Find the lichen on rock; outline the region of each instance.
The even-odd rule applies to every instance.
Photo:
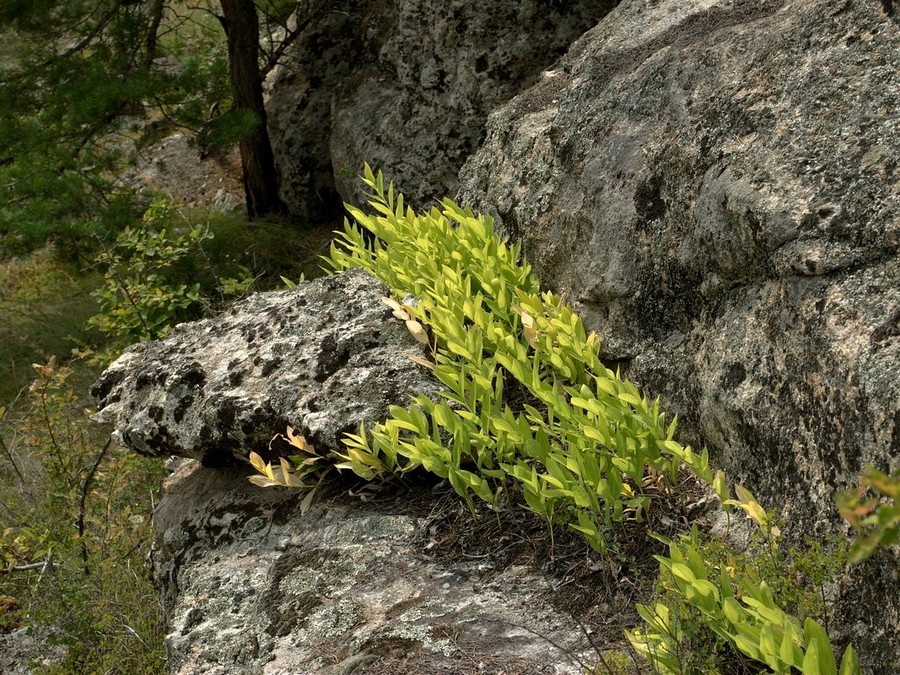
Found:
[[[549,77],[495,111],[489,118],[487,140],[463,167],[457,200],[494,216],[500,231],[518,241],[545,285],[567,294],[587,323],[603,338],[605,358],[679,417],[682,439],[707,448],[732,479],[750,488],[765,506],[780,508],[788,520],[787,535],[826,531],[838,520],[832,497],[837,489],[852,486],[867,463],[891,470],[900,464],[900,249],[898,235],[900,132],[896,92],[900,90],[900,28],[877,2],[703,0],[647,2],[624,2],[574,44]],[[873,668],[892,670],[900,658],[887,635],[900,627],[900,598],[890,574],[877,574],[869,591],[885,631],[856,630],[851,639]]]
[[[270,133],[281,176],[280,192],[293,213],[306,218],[327,218],[341,213],[341,201],[360,204],[366,199],[357,179],[365,161],[386,171],[410,202],[424,206],[455,191],[458,170],[483,139],[485,121],[491,109],[535,82],[568,45],[614,6],[615,0],[573,0],[563,3],[526,0],[510,3],[487,3],[470,0],[436,3],[429,0],[394,0],[375,2],[345,2],[344,11],[316,15],[269,78],[271,94],[267,106]]]
[[[132,346],[107,369],[91,390],[100,403],[96,420],[113,425],[116,440],[143,455],[160,456],[176,455],[200,460],[211,466],[222,466],[245,460],[251,450],[267,456],[270,440],[291,425],[321,451],[340,448],[343,433],[357,431],[360,423],[384,419],[391,404],[406,405],[411,394],[435,392],[436,382],[408,358],[421,353],[421,347],[380,300],[386,290],[373,278],[359,270],[320,279],[278,292],[256,294],[217,317],[179,326],[165,340]]]
[[[413,502],[396,493],[368,501],[332,490],[327,499],[317,500],[304,515],[299,506],[304,494],[280,489],[263,492],[247,482],[244,468],[208,469],[188,460],[167,480],[166,493],[153,519],[157,533],[153,555],[155,575],[163,593],[169,629],[167,643],[169,672],[184,675],[200,673],[317,673],[469,672],[471,655],[524,672],[563,675],[581,673],[577,660],[590,652],[577,623],[548,604],[549,579],[526,564],[497,569],[482,556],[453,566],[422,554],[423,517]]]

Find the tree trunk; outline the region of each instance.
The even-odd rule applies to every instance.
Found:
[[[149,10],[149,25],[147,31],[146,43],[145,68],[150,71],[157,56],[159,31],[165,9],[165,0],[152,0]]]
[[[286,209],[278,194],[278,183],[273,153],[267,129],[266,113],[263,101],[262,82],[258,63],[259,45],[259,24],[255,6],[252,0],[221,0],[223,15],[221,19],[227,38],[231,87],[234,109],[252,112],[259,124],[254,131],[240,142],[240,147],[247,211],[250,218],[276,213],[285,213]]]

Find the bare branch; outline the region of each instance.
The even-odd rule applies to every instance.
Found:
[[[38,569],[45,569],[48,567],[53,567],[59,565],[59,563],[54,562],[48,557],[46,560],[34,563],[14,566],[10,568],[0,568],[0,573],[9,573],[17,571],[24,571]]]
[[[111,444],[112,440],[111,435],[107,441],[89,472],[82,486],[79,511],[79,516],[77,521],[78,535],[80,540],[83,565],[85,575],[89,575],[88,558],[87,546],[84,540],[85,522],[87,496],[94,477]]]
[[[297,24],[293,29],[289,29],[286,24],[279,24],[284,28],[286,32],[285,36],[276,49],[273,50],[262,67],[260,73],[261,78],[264,79],[279,62],[286,51],[309,26],[316,20],[329,13],[327,0],[319,3],[315,9],[308,11],[302,20],[298,18]]]

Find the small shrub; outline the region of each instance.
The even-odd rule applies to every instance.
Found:
[[[833,649],[822,626],[828,620],[823,587],[835,579],[847,562],[848,543],[835,537],[824,541],[808,538],[785,555],[778,545],[779,530],[776,514],[751,507],[747,512],[756,516],[757,527],[746,550],[737,552],[719,539],[702,536],[695,530],[674,540],[667,540],[669,556],[659,556],[658,598],[653,605],[637,605],[638,612],[647,625],[627,633],[633,647],[650,661],[656,673],[747,673],[764,672],[789,673],[793,667],[802,673],[837,674]],[[860,673],[855,651],[849,645],[841,663],[840,675]],[[751,494],[745,496],[758,507]]]
[[[889,475],[870,467],[860,478],[860,487],[854,491],[845,491],[838,494],[836,500],[840,513],[859,535],[850,553],[850,561],[857,562],[869,557],[879,548],[887,549],[900,543],[900,469]],[[870,490],[876,495],[866,498],[866,492]]]
[[[160,463],[109,447],[108,435],[86,416],[78,363],[64,367],[54,360],[35,368],[35,380],[24,398],[0,417],[0,440],[5,451],[0,459],[0,513],[3,523],[0,527],[0,595],[14,601],[2,624],[46,627],[68,650],[65,662],[48,673],[160,673],[164,672],[163,616],[144,558],[151,537],[150,518],[154,496],[164,472]]]
[[[202,250],[203,243],[212,239],[213,235],[208,227],[198,227],[187,221],[182,213],[167,198],[156,199],[143,216],[140,226],[125,228],[117,237],[115,243],[100,254],[97,260],[105,269],[105,283],[95,294],[101,309],[89,322],[118,348],[134,342],[161,338],[179,322],[199,317],[214,299],[222,299],[244,293],[254,279],[247,268],[238,268],[239,278],[215,278],[215,286],[203,288],[197,280],[190,283],[183,280],[191,276],[178,267]]]
[[[613,524],[642,518],[650,499],[643,486],[649,473],[674,480],[682,463],[711,481],[706,453],[698,455],[674,440],[676,424],[633,386],[601,363],[597,335],[588,335],[580,318],[557,295],[541,292],[529,265],[521,263],[519,246],[506,246],[494,233],[489,217],[476,216],[446,199],[440,209],[417,215],[367,167],[365,181],[373,193],[370,203],[377,216],[348,207],[357,226],[348,223],[331,251],[330,264],[337,270],[361,265],[392,289],[391,308],[426,348],[430,360],[418,360],[446,386],[438,402],[418,395],[410,408],[392,407],[390,420],[348,437],[338,468],[350,469],[365,479],[380,473],[404,473],[421,467],[446,479],[471,507],[473,495],[494,505],[513,481],[521,491],[526,507],[543,516],[551,525],[558,522],[582,534],[595,549],[604,550],[613,544]],[[410,294],[416,300],[400,304]]]
[[[251,462],[260,475],[251,478],[258,486],[311,486],[303,479],[335,468],[350,470],[365,479],[423,469],[447,480],[474,512],[473,496],[493,505],[521,494],[525,507],[543,516],[551,526],[560,523],[581,534],[594,549],[605,552],[616,548],[616,527],[642,519],[649,509],[653,484],[674,487],[680,471],[687,469],[718,496],[724,509],[739,508],[757,527],[751,547],[741,553],[696,532],[667,540],[669,555],[655,556],[660,565],[657,602],[636,607],[646,626],[626,633],[630,643],[660,673],[743,673],[798,670],[806,674],[838,675],[833,649],[820,622],[828,622],[822,589],[846,562],[846,545],[811,541],[784,554],[779,545],[780,529],[777,514],[765,511],[749,491],[737,485],[733,499],[721,470],[713,477],[706,452],[697,453],[675,441],[676,421],[600,361],[598,336],[587,333],[581,319],[557,295],[541,292],[529,265],[520,262],[520,247],[499,241],[487,216],[477,216],[448,200],[428,213],[417,214],[367,166],[364,181],[372,191],[372,215],[354,207],[326,262],[334,271],[362,266],[388,286],[392,295],[382,300],[423,346],[424,354],[412,358],[445,385],[438,400],[416,395],[409,407],[392,406],[389,419],[345,437],[345,450],[324,458],[288,428],[288,441],[304,453],[275,468],[254,454]],[[879,541],[893,541],[896,512],[868,503],[853,510],[860,523],[879,527]],[[860,672],[854,649],[846,648],[839,675]],[[894,489],[880,478],[874,487]]]
[[[107,337],[136,341],[155,339],[165,334],[177,320],[191,315],[187,312],[201,302],[199,284],[170,283],[166,277],[166,271],[187,254],[190,249],[209,237],[208,231],[192,227],[180,233],[171,231],[176,210],[166,199],[157,199],[144,214],[141,225],[135,228],[127,227],[118,236],[113,246],[101,253],[97,261],[106,267],[105,284],[95,295],[100,304],[101,312],[91,319],[91,324]]]

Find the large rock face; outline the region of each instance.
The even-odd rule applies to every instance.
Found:
[[[328,215],[337,198],[360,201],[352,177],[366,159],[383,168],[417,206],[454,189],[456,169],[481,137],[481,123],[488,108],[517,93],[489,117],[487,139],[460,173],[459,201],[495,215],[502,232],[522,241],[545,286],[564,292],[605,341],[605,357],[680,416],[683,439],[707,447],[731,477],[788,517],[787,533],[821,533],[835,524],[832,496],[868,463],[895,469],[900,456],[900,28],[888,0],[625,0],[572,46],[552,70],[540,75],[569,41],[607,12],[602,3],[486,3],[398,0],[388,3],[350,2],[309,29],[295,51],[304,68],[283,70],[273,92],[271,121],[289,202],[298,213]],[[318,502],[303,517],[299,495],[253,492],[240,468],[214,472],[195,466],[178,475],[158,512],[156,567],[171,615],[171,666],[175,672],[415,672],[402,653],[429,654],[426,668],[480,672],[452,660],[497,649],[514,671],[569,666],[557,653],[524,652],[508,605],[487,607],[485,597],[497,589],[546,622],[527,625],[577,654],[576,628],[546,608],[543,596],[516,595],[513,587],[547,583],[531,570],[507,584],[505,571],[424,563],[413,542],[424,524],[414,509],[343,499]],[[128,352],[96,389],[121,439],[147,454],[180,453],[215,465],[241,458],[291,423],[324,449],[360,420],[382,417],[389,403],[434,385],[397,350],[419,348],[377,300],[380,291],[360,275],[311,287],[317,299],[250,300],[221,338],[219,328],[181,329],[169,342]],[[828,627],[838,644],[853,640],[867,673],[899,672],[900,597],[896,570],[877,557],[828,590],[834,601]],[[308,324],[305,339],[291,331]]]
[[[766,505],[783,508],[792,530],[815,529],[835,517],[833,490],[850,484],[867,463],[890,469],[900,463],[900,98],[900,28],[888,2],[818,0],[626,0],[573,46],[552,75],[492,114],[486,143],[462,170],[459,201],[494,214],[503,233],[522,241],[544,284],[563,291],[604,339],[607,358],[680,415],[685,436],[708,446],[733,479],[749,486]],[[900,603],[896,575],[882,569],[874,597],[880,614],[870,631],[860,622],[855,639],[862,654],[874,654],[900,625]]]
[[[178,327],[163,341],[133,346],[108,368],[91,390],[100,403],[97,421],[112,424],[118,442],[146,456],[178,455],[199,460],[211,467],[243,462],[251,450],[266,456],[271,439],[290,425],[321,450],[340,448],[343,434],[357,431],[361,422],[371,423],[386,417],[391,404],[407,405],[411,393],[434,393],[436,383],[408,358],[422,353],[421,347],[379,298],[386,292],[380,283],[360,269],[319,279],[289,290],[253,295],[222,316]]]
[[[341,199],[359,204],[364,199],[357,179],[365,160],[388,173],[410,200],[423,206],[456,190],[458,169],[483,138],[487,112],[528,86],[577,38],[615,5],[615,0],[484,2],[461,0],[440,3],[429,0],[392,0],[376,3],[353,0],[341,4],[341,11],[328,11],[314,18],[287,56],[286,65],[271,77],[271,94],[267,107],[270,131],[281,176],[281,193],[293,213],[315,218],[330,217],[341,211]]]

